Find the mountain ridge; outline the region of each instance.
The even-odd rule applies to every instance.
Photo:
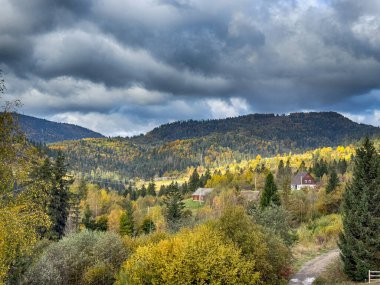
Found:
[[[182,171],[189,167],[202,165],[206,167],[216,167],[230,162],[251,159],[259,155],[264,157],[291,152],[295,153],[327,146],[333,147],[355,143],[365,136],[380,138],[380,128],[357,123],[335,112],[315,112],[313,113],[295,113],[291,115],[256,114],[228,119],[209,121],[181,121],[167,124],[154,129],[146,134],[129,138],[106,138],[90,140],[69,141],[52,145],[53,149],[60,149],[65,150],[69,163],[76,172],[92,173],[101,177],[106,173],[115,173],[121,177],[141,177],[148,178],[178,171]]]
[[[103,138],[105,137],[101,134],[84,127],[73,124],[56,122],[51,121],[44,119],[22,114],[16,113],[12,113],[16,121],[19,125],[21,129],[26,135],[28,139],[35,142],[50,143],[62,141],[67,140],[74,140],[86,138]]]

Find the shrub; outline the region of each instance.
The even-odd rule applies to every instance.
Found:
[[[125,263],[116,284],[120,285],[129,284],[237,284],[258,284],[259,273],[253,271],[254,265],[254,261],[246,258],[242,255],[240,250],[231,242],[224,242],[222,234],[208,226],[204,225],[191,230],[186,229],[169,239],[163,240],[156,244],[150,244],[138,248],[135,254],[128,260]]]
[[[110,232],[94,232],[85,230],[80,233],[71,235],[62,239],[58,242],[52,244],[48,247],[37,261],[29,270],[26,277],[27,281],[26,284],[46,285],[51,284],[57,285],[72,284],[72,285],[81,284],[82,277],[88,269],[99,263],[107,264],[113,276],[118,271],[122,262],[126,257],[126,252],[119,236]],[[96,272],[92,272],[90,275],[92,276]],[[100,270],[95,267],[94,270]]]

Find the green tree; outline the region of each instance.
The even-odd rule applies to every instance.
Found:
[[[147,195],[149,195],[155,197],[156,195],[156,186],[154,182],[152,181],[148,184],[147,191]]]
[[[50,200],[48,206],[47,212],[50,218],[52,225],[48,234],[48,238],[55,240],[61,239],[63,237],[70,206],[69,201],[70,197],[69,192],[69,186],[72,182],[67,175],[67,166],[65,163],[65,158],[62,152],[59,151],[55,161],[52,168],[52,188],[50,194]]]
[[[280,160],[277,171],[277,173],[276,177],[279,182],[285,175],[285,169],[283,160]]]
[[[190,177],[188,185],[188,188],[190,192],[194,192],[200,185],[200,177],[198,173],[196,167]]]
[[[181,200],[183,199],[181,194],[178,188],[178,186],[173,183],[169,186],[168,192],[164,198],[163,201],[165,205],[165,214],[166,220],[168,224],[171,229],[176,229],[183,216],[183,210],[185,206],[183,201]]]
[[[143,185],[142,186],[139,192],[139,196],[144,197],[145,197],[147,193],[147,188],[146,190],[145,184]]]
[[[334,191],[339,184],[339,180],[336,172],[334,168],[331,172],[326,189],[326,193],[328,194]]]
[[[341,255],[344,265],[344,269],[348,276],[354,280],[359,281],[365,280],[368,274],[368,270],[380,268],[380,165],[379,156],[372,143],[367,137],[361,146],[356,151],[356,156],[354,160],[354,164],[353,177],[351,182],[347,184],[345,192],[343,196],[343,232],[340,237],[339,247],[341,251]]]
[[[155,231],[156,229],[156,227],[152,219],[148,217],[145,217],[143,221],[141,226],[140,229],[144,234],[149,234]]]
[[[120,233],[123,237],[124,235],[133,236],[134,234],[135,228],[135,224],[133,214],[133,209],[131,204],[129,203],[127,203],[125,211],[121,216],[120,219]]]
[[[263,208],[267,207],[273,204],[275,205],[279,205],[281,204],[279,194],[278,196],[277,188],[276,184],[275,184],[273,175],[271,172],[267,175],[266,179],[264,189],[261,195],[260,206]]]
[[[42,189],[48,188],[39,180],[34,179],[29,175],[35,171],[32,172],[34,165],[39,165],[40,158],[34,147],[26,140],[25,136],[21,133],[12,113],[11,104],[5,103],[5,107],[0,112],[0,284],[9,284],[10,280],[14,274],[18,271],[15,267],[20,264],[20,260],[28,256],[32,253],[34,247],[41,237],[40,232],[40,228],[48,228],[50,223],[48,217],[45,212],[45,200],[46,196]],[[5,87],[2,79],[0,76],[0,94],[4,91]],[[0,102],[1,107],[4,102]]]
[[[93,218],[92,217],[92,212],[88,204],[86,204],[85,209],[83,214],[82,223],[85,227],[85,228],[93,230],[94,228],[94,224],[95,222]]]

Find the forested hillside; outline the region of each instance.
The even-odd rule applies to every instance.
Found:
[[[356,123],[341,115],[335,112],[311,112],[309,113],[292,113],[288,115],[260,114],[254,114],[232,118],[215,120],[197,121],[192,120],[172,123],[163,125],[149,132],[144,138],[152,141],[159,140],[171,141],[181,139],[185,139],[208,136],[212,134],[224,134],[229,133],[240,137],[253,138],[258,138],[269,141],[281,141],[286,149],[295,148],[311,148],[323,145],[335,145],[352,142],[366,135],[380,134],[380,129],[372,126]]]
[[[16,120],[20,126],[21,130],[25,133],[28,139],[35,142],[49,143],[61,141],[66,140],[73,140],[85,138],[102,138],[103,135],[83,127],[71,124],[54,122],[43,119],[33,117],[14,113]]]
[[[380,136],[380,128],[356,123],[339,114],[331,112],[324,113],[297,113],[286,116],[266,115],[257,114],[221,120],[195,121],[178,122],[164,125],[144,135],[131,138],[119,138],[89,139],[78,141],[69,141],[51,145],[51,150],[60,149],[65,151],[69,163],[74,171],[90,174],[94,177],[101,177],[118,176],[122,178],[163,176],[167,171],[172,175],[189,167],[201,165],[208,167],[215,167],[231,162],[254,158],[259,154],[263,156],[269,156],[281,153],[300,152],[319,147],[345,145],[356,142],[364,136],[376,137]]]

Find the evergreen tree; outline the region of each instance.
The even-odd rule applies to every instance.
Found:
[[[133,214],[133,209],[131,204],[129,202],[126,207],[125,212],[121,215],[120,220],[120,235],[125,236],[123,235],[133,236],[134,234],[135,226]]]
[[[334,191],[339,184],[339,180],[336,171],[333,169],[331,172],[328,182],[328,184],[326,188],[326,193],[330,193]]]
[[[290,159],[288,159],[286,163],[285,169],[284,171],[286,176],[287,176],[291,177],[292,175],[292,170],[290,164]]]
[[[200,178],[196,168],[195,168],[191,176],[190,177],[189,181],[188,186],[190,192],[194,192],[200,185]]]
[[[348,166],[347,161],[344,159],[340,159],[338,163],[337,168],[338,172],[342,175],[346,173]]]
[[[95,223],[94,230],[99,231],[107,231],[108,227],[108,220],[107,216],[103,215],[104,216],[100,216]]]
[[[156,195],[156,186],[154,182],[152,181],[151,181],[148,186],[147,191],[147,195],[149,195],[155,197]]]
[[[201,176],[199,183],[199,187],[205,187],[206,184],[209,179],[211,179],[211,174],[209,169],[207,167],[207,169],[204,175]]]
[[[173,183],[169,186],[168,192],[164,198],[163,201],[165,205],[165,216],[168,224],[170,228],[175,229],[182,218],[183,216],[183,210],[185,206],[183,201],[182,200],[182,196],[177,186]]]
[[[129,193],[130,197],[132,197],[133,189],[132,185],[130,183],[124,192],[125,193],[124,196],[127,197]]]
[[[181,191],[183,195],[186,195],[189,191],[187,182],[185,181],[181,186]]]
[[[147,188],[146,190],[145,184],[143,185],[142,186],[139,192],[139,196],[144,197],[145,197],[147,193]]]
[[[281,204],[279,196],[277,191],[277,187],[274,181],[274,179],[273,175],[270,171],[266,178],[265,185],[264,189],[261,196],[260,204],[262,208],[265,208],[273,204],[275,205],[279,205]]]
[[[79,182],[78,189],[78,193],[80,201],[81,200],[86,198],[88,189],[87,186],[87,184],[84,178],[82,177]]]
[[[156,229],[156,227],[152,219],[148,217],[146,217],[143,221],[143,222],[140,229],[144,234],[149,234],[155,231]]]
[[[291,180],[290,176],[285,176],[285,177],[282,181],[282,186],[281,184],[282,190],[283,205],[286,207],[288,206],[290,202],[291,188]]]
[[[93,230],[94,228],[95,221],[94,220],[92,217],[92,212],[88,204],[87,203],[83,214],[82,223],[85,227],[87,229]]]
[[[160,197],[165,195],[167,191],[165,186],[163,185],[161,185],[158,195]]]
[[[52,169],[53,176],[52,177],[52,188],[50,194],[50,199],[47,211],[48,214],[52,223],[50,231],[48,234],[49,238],[55,240],[61,239],[63,236],[66,223],[69,211],[69,186],[72,182],[67,177],[67,167],[63,153],[59,151]]]
[[[341,257],[343,261],[346,274],[354,280],[359,281],[365,280],[368,274],[368,270],[380,269],[380,258],[379,254],[380,250],[380,167],[379,156],[373,145],[367,137],[362,146],[356,150],[356,156],[354,160],[353,180],[347,186],[343,198],[343,232],[340,237],[339,245],[341,252]]]
[[[285,169],[284,165],[283,160],[280,160],[278,167],[277,174],[277,178],[276,176],[277,180],[281,181],[280,180],[285,176]]]

